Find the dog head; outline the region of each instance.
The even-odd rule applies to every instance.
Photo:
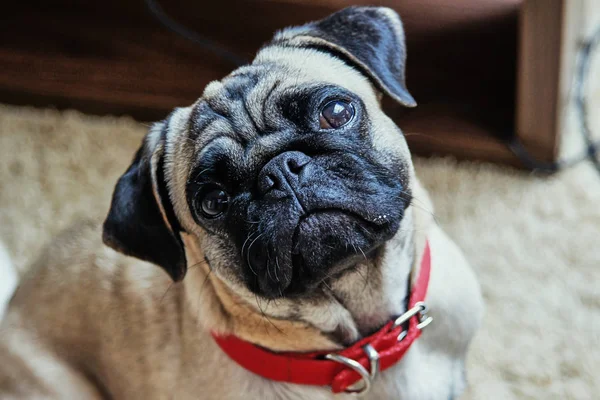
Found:
[[[196,235],[207,259],[219,279],[265,298],[305,296],[327,279],[342,274],[362,258],[376,258],[382,246],[396,234],[411,199],[412,163],[402,132],[380,109],[381,94],[386,94],[405,106],[412,107],[415,103],[404,83],[405,46],[402,24],[397,14],[386,8],[363,7],[345,9],[323,20],[279,32],[272,41],[260,50],[252,64],[239,68],[222,80],[208,85],[202,97],[191,107],[176,110],[164,121],[153,125],[129,168],[117,184],[109,213],[104,225],[104,239],[107,244],[125,253],[160,265],[175,281],[183,278],[188,267],[180,232]]]

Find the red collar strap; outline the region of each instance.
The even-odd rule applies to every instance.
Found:
[[[215,341],[228,356],[244,368],[267,379],[297,384],[325,386],[330,385],[334,393],[347,392],[363,393],[368,391],[379,372],[383,371],[397,363],[421,334],[421,330],[431,322],[433,318],[426,316],[427,308],[424,302],[430,277],[431,259],[429,244],[426,242],[418,279],[411,292],[408,311],[393,321],[388,322],[385,326],[371,336],[362,339],[348,348],[332,353],[325,352],[303,353],[275,353],[233,336],[220,336],[213,334]]]

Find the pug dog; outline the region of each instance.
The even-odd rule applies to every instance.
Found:
[[[46,398],[67,399],[344,399],[356,390],[368,399],[454,399],[465,387],[465,353],[482,317],[482,299],[477,281],[460,250],[433,221],[431,201],[417,179],[403,133],[380,108],[383,94],[409,108],[417,105],[405,86],[405,40],[401,20],[392,9],[373,7],[346,8],[322,20],[281,31],[259,51],[252,63],[209,85],[194,105],[174,110],[164,121],[153,124],[130,166],[117,183],[108,215],[103,225],[84,221],[55,239],[16,289],[0,332],[0,397],[4,399]],[[316,352],[338,353],[366,339],[369,365],[342,358],[339,367],[364,377],[335,394],[330,385],[270,379],[281,367],[263,360],[303,360]],[[427,264],[426,282],[427,328],[419,318],[421,333],[399,359],[384,366],[385,354],[368,340],[401,316],[394,329],[402,332],[415,313],[409,310],[409,297],[423,275]],[[334,365],[334,357],[313,356],[315,365]],[[221,338],[230,338],[245,351],[223,345]],[[324,380],[315,371],[304,371],[307,377]],[[242,367],[240,357],[257,368]],[[400,333],[398,343],[410,338]]]

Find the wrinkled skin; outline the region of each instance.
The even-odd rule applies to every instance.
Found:
[[[358,96],[340,87],[320,84],[281,88],[276,83],[270,88],[259,117],[253,117],[248,98],[261,76],[268,76],[273,66],[264,67],[259,64],[245,74],[226,79],[218,94],[195,105],[199,120],[192,127],[190,137],[201,137],[207,144],[195,154],[187,191],[187,198],[196,221],[215,236],[209,239],[225,254],[230,254],[230,260],[224,264],[233,269],[232,274],[244,282],[251,291],[266,297],[298,296],[313,288],[327,277],[340,272],[358,258],[373,256],[379,246],[395,234],[410,199],[406,162],[373,147],[368,111]],[[355,112],[348,123],[338,129],[319,127],[319,118],[323,108],[332,99],[345,99]],[[203,215],[200,205],[207,188],[223,188],[229,196],[229,208],[215,218]],[[214,120],[226,118],[231,131],[202,131],[198,127],[214,125]],[[262,118],[272,122],[267,126],[245,126],[244,121]]]

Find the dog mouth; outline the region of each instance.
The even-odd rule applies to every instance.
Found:
[[[267,298],[288,297],[307,294],[327,278],[355,265],[362,260],[369,260],[377,249],[397,232],[408,202],[401,182],[382,168],[364,162],[358,165],[356,160],[344,153],[342,161],[331,157],[313,158],[296,175],[287,167],[277,164],[278,168],[266,170],[278,184],[259,188],[256,196],[242,212],[243,218],[236,218],[237,224],[232,224],[232,230],[241,233],[236,235],[236,243],[242,254],[242,277],[251,291]],[[285,157],[300,157],[296,152]],[[261,177],[261,184],[270,181]],[[240,222],[244,228],[239,230]]]
[[[370,216],[341,208],[321,208],[306,212],[298,218],[287,244],[281,243],[277,246],[254,245],[249,252],[249,265],[257,273],[254,279],[253,291],[269,298],[294,297],[315,289],[325,280],[350,268],[361,260],[367,260],[382,243],[390,236],[390,232],[394,230],[390,221],[383,215]],[[265,273],[259,274],[257,265],[264,265]],[[268,248],[274,249],[269,253]]]
[[[390,223],[388,214],[382,213],[375,215],[367,215],[349,208],[335,207],[326,207],[324,208],[316,208],[306,212],[298,218],[298,223],[293,235],[296,235],[299,227],[300,228],[301,224],[312,218],[316,218],[320,215],[345,215],[353,218],[358,221],[362,221],[366,226],[371,226],[374,228],[380,228]]]
[[[307,212],[300,217],[292,236],[292,256],[300,256],[302,251],[301,246],[302,241],[300,236],[309,234],[319,222],[324,219],[350,219],[357,222],[357,226],[361,226],[362,230],[368,233],[370,229],[375,229],[383,225],[387,217],[383,215],[373,220],[366,217],[355,212],[337,208],[324,208],[322,209],[317,209]],[[318,237],[321,246],[330,247],[334,245],[337,240],[335,227],[332,223],[331,230],[324,232]],[[347,244],[352,246],[352,242]]]
[[[366,259],[366,254],[371,252],[371,248],[365,249],[351,241],[344,243],[344,251],[354,250],[354,254],[349,254],[332,265],[325,271],[321,270],[316,272],[306,267],[310,264],[305,257],[306,248],[311,246],[303,246],[304,239],[303,234],[310,237],[315,226],[325,220],[352,219],[359,223],[365,233],[369,233],[370,225],[373,223],[362,216],[356,213],[340,209],[329,208],[317,210],[307,213],[300,218],[296,228],[292,237],[292,261],[293,275],[296,279],[292,279],[291,291],[294,292],[300,289],[294,287],[294,282],[301,282],[300,276],[308,273],[313,275],[312,283],[305,281],[311,288],[318,286],[324,280],[348,267],[344,261],[348,258],[359,257],[359,254]],[[318,236],[320,246],[333,250],[340,245],[337,234],[333,226],[330,231],[322,232],[322,235]]]

